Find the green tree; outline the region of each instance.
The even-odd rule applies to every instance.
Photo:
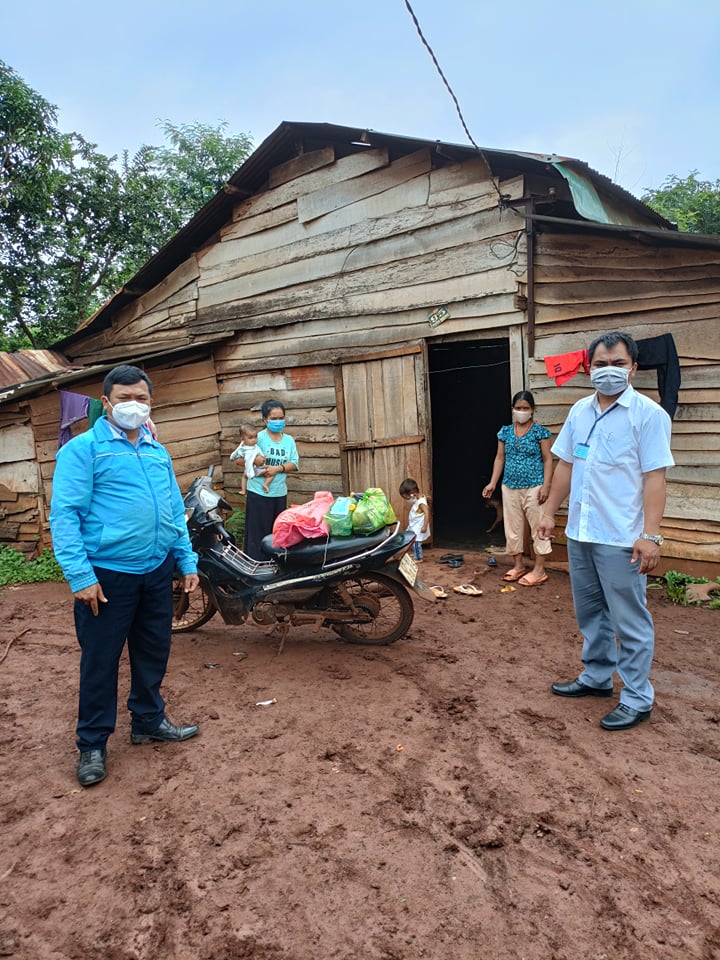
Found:
[[[47,265],[43,258],[49,240],[48,233],[53,195],[57,185],[60,167],[70,154],[69,141],[57,130],[55,108],[27,85],[17,73],[0,61],[0,308],[3,335],[9,331],[27,345],[35,345],[26,304],[32,298],[38,312],[43,312],[45,306],[40,292]]]
[[[252,140],[246,135],[226,136],[227,122],[221,121],[217,127],[201,123],[175,125],[166,119],[161,126],[169,146],[150,148],[150,161],[164,191],[167,208],[172,220],[171,234],[181,227],[215,194],[252,150]]]
[[[694,170],[684,179],[675,175],[668,176],[659,189],[647,191],[642,197],[643,201],[664,217],[677,225],[680,231],[712,235],[720,235],[720,180],[713,181],[703,181],[698,178],[698,171]]]
[[[78,134],[62,134],[57,128],[56,110],[13,71],[0,61],[0,350],[48,346],[70,333],[121,286],[211,198],[248,155],[253,146],[247,135],[227,136],[224,121],[216,127],[204,124],[175,125],[166,120],[161,126],[167,142],[164,146],[143,146],[134,156],[108,157]]]

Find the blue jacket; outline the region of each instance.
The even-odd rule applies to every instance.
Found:
[[[172,553],[182,575],[197,572],[197,556],[192,549],[185,520],[183,500],[174,475],[169,453],[142,427],[136,448],[126,437],[115,432],[106,417],[102,417],[87,431],[71,440],[58,451],[52,489],[50,524],[54,552],[73,593],[98,582],[93,567],[138,574],[152,572]]]

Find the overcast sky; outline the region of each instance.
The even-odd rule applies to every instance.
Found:
[[[158,120],[180,123],[229,121],[229,132],[248,132],[256,146],[284,120],[338,123],[422,138],[468,143],[453,103],[416,31],[403,0],[234,0],[15,0],[6,0],[0,14],[0,57],[59,110],[59,128],[80,133],[109,155],[162,140]],[[720,2],[716,0],[577,0],[494,2],[483,0],[410,0],[422,28],[456,94],[472,136],[481,147],[550,153],[579,158],[637,195],[660,184],[669,173],[684,176],[696,168],[704,179],[720,179]]]

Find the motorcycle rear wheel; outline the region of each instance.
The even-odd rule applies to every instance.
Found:
[[[218,610],[209,596],[205,591],[202,584],[191,593],[185,593],[183,589],[183,578],[174,576],[173,583],[173,608],[172,633],[188,632],[196,629],[210,620]]]
[[[369,573],[362,576],[354,577],[343,581],[343,586],[349,591],[357,607],[364,611],[369,619],[365,622],[333,624],[332,628],[342,640],[350,643],[374,645],[385,645],[395,642],[407,633],[413,621],[414,615],[414,608],[412,600],[406,589],[398,582],[379,573]]]

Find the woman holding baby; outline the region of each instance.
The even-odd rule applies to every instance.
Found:
[[[287,508],[287,495],[286,474],[298,471],[299,459],[294,439],[285,432],[285,407],[279,400],[271,399],[262,403],[261,412],[265,428],[258,433],[257,442],[264,460],[264,472],[247,480],[247,492],[244,543],[243,550],[255,560],[266,560],[268,556],[262,547],[262,539],[272,531],[275,518]]]

